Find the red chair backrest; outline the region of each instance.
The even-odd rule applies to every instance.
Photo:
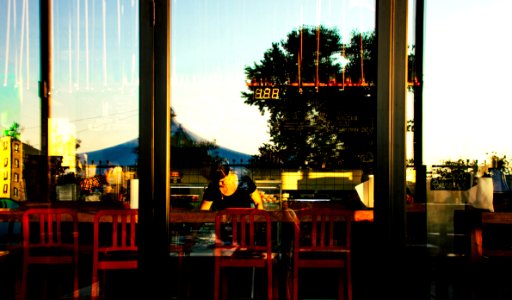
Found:
[[[78,251],[78,219],[76,210],[67,208],[31,208],[23,212],[22,220],[23,242],[23,248],[27,251],[33,248],[50,248],[73,247],[76,252]]]
[[[101,210],[96,213],[94,219],[94,254],[101,252],[137,251],[138,249],[136,237],[138,210],[136,209],[113,209],[111,210]],[[105,230],[110,235],[107,237],[103,236],[100,231],[100,224],[106,226],[101,228],[101,230]]]
[[[297,217],[297,222],[295,225],[295,250],[320,251],[350,251],[351,247],[351,225],[353,218],[353,211],[345,210],[340,210],[325,208],[311,208],[300,210],[296,213]]]
[[[271,219],[269,213],[265,211],[252,208],[230,208],[220,211],[216,215],[215,229],[216,239],[216,247],[233,246],[238,246],[255,250],[266,250],[270,256],[272,248],[271,235]],[[226,225],[230,225],[231,230],[231,234],[227,236]]]

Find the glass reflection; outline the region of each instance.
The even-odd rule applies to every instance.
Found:
[[[210,162],[219,157],[227,159],[231,167],[251,177],[256,185],[265,209],[278,216],[285,216],[290,210],[313,206],[356,209],[374,206],[367,187],[366,197],[359,198],[355,187],[366,182],[372,182],[376,147],[376,67],[377,49],[375,31],[375,1],[236,1],[224,0],[218,1],[173,1],[172,9],[171,144],[171,224],[170,229],[171,251],[177,255],[203,255],[211,250],[214,239],[212,218],[207,213],[199,212],[204,190],[209,183]],[[276,225],[276,242],[286,254],[287,235]],[[192,217],[183,211],[195,211]]]
[[[0,54],[2,58],[0,62],[0,127],[3,141],[11,143],[10,149],[17,145],[15,141],[21,141],[22,145],[19,156],[23,163],[7,181],[7,193],[1,196],[12,196],[11,179],[23,173],[24,182],[20,189],[27,191],[15,200],[44,201],[45,197],[41,195],[41,175],[44,179],[46,159],[40,136],[47,136],[51,183],[50,200],[110,200],[121,202],[128,199],[130,179],[136,178],[138,135],[138,30],[138,0],[105,1],[95,0],[51,1],[51,57],[41,57],[40,11],[39,2],[29,1],[0,0]],[[52,86],[48,89],[51,99],[49,110],[48,132],[41,132],[41,103],[39,83],[41,75],[41,61],[51,61]]]
[[[29,192],[24,181],[18,179],[27,177],[30,164],[23,160],[24,156],[38,153],[41,145],[40,120],[41,115],[38,83],[40,76],[40,58],[39,1],[27,1],[0,0],[0,130],[1,142],[0,157],[7,163],[0,166],[0,171],[3,175],[0,179],[0,198],[10,198],[17,201],[23,201],[27,199]],[[34,193],[38,192],[35,186]]]
[[[54,1],[53,36],[53,64],[52,113],[49,125],[50,131],[50,146],[49,155],[62,157],[60,165],[63,169],[57,176],[56,198],[62,200],[59,194],[59,187],[76,186],[79,191],[77,198],[86,201],[98,201],[121,202],[128,199],[129,182],[136,177],[135,168],[137,163],[138,125],[138,1],[105,1],[85,0],[83,1]]]
[[[264,199],[329,199],[353,199],[356,185],[372,173],[375,155],[376,81],[375,1],[257,1],[175,1],[172,7],[172,58],[171,103],[172,107],[171,166],[173,172],[172,193],[174,207],[196,207],[208,182],[205,170],[213,158],[220,157],[228,159],[233,165],[249,169],[255,182],[273,182],[267,187],[263,184]],[[182,205],[186,198],[190,206]],[[181,164],[192,160],[193,164]]]

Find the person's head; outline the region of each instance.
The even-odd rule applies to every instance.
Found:
[[[229,165],[229,162],[225,159],[217,159],[212,163],[209,176],[210,181],[215,182],[217,182],[222,179],[228,175],[231,169]]]
[[[218,186],[222,194],[228,196],[232,194],[236,191],[238,184],[238,178],[236,174],[232,172],[228,161],[225,159],[219,159],[214,162],[211,169],[210,174],[210,178],[211,182],[216,183]]]

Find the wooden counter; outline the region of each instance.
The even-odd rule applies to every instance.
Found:
[[[207,211],[183,209],[171,209],[169,216],[169,221],[172,223],[207,223],[214,222],[216,213],[215,211]],[[119,207],[82,207],[77,208],[79,220],[79,222],[93,222],[95,213],[100,209],[124,209]],[[280,210],[268,210],[271,214],[273,220],[276,221],[286,222],[294,220],[293,215],[294,210],[290,209],[284,209]],[[21,214],[24,209],[0,209],[0,220],[4,220],[9,219],[9,221],[21,219]],[[373,210],[354,210],[354,221],[359,222],[366,221],[373,222],[373,217],[374,215]]]
[[[215,219],[216,211],[196,211],[175,209],[170,211],[169,219],[171,223],[214,223]],[[271,213],[272,220],[276,221],[285,222],[289,222],[294,220],[294,210],[290,209],[285,209],[281,210],[267,210]],[[354,210],[354,221],[359,222],[364,221],[373,222],[373,210]]]

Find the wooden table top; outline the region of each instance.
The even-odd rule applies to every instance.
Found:
[[[215,211],[206,211],[186,209],[171,209],[169,216],[170,223],[203,223],[214,222],[216,213]],[[273,221],[282,222],[294,221],[294,209],[282,208],[284,209],[268,210],[270,213]],[[103,208],[93,207],[79,207],[78,212],[79,222],[93,222],[94,216],[97,211]],[[353,210],[354,214],[354,221],[359,222],[367,221],[369,222],[373,222],[374,213],[373,210],[366,210],[362,209],[360,210]],[[10,221],[14,218],[21,218],[21,214],[24,209],[0,209],[0,220],[9,218]],[[125,209],[120,207],[115,209]]]
[[[170,223],[211,223],[215,222],[216,211],[184,210],[171,210],[169,217]],[[273,221],[289,222],[295,220],[295,215],[294,210],[290,209],[283,209],[281,210],[268,210],[270,213]],[[354,221],[359,222],[366,221],[373,222],[373,210],[353,210],[354,214]]]

